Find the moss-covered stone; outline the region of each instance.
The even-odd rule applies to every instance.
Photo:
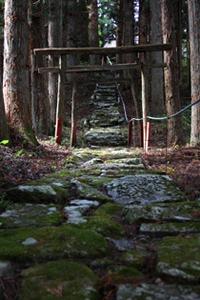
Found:
[[[200,281],[200,251],[199,253],[200,245],[200,239],[199,234],[198,236],[182,237],[181,236],[175,237],[166,237],[159,243],[158,248],[158,261],[157,270],[160,275],[167,276],[174,278],[178,281],[178,280],[193,281]]]
[[[84,183],[82,183],[78,180],[74,179],[71,181],[74,186],[75,186],[76,190],[76,191],[78,198],[89,199],[96,200],[100,202],[107,202],[112,200],[107,196],[107,195],[95,188],[91,186]]]
[[[96,287],[98,279],[91,269],[84,265],[73,261],[61,260],[63,261],[57,261],[35,266],[26,270],[22,274],[22,284],[21,289],[19,293],[19,300],[48,300],[62,299],[73,300],[96,300],[100,298],[97,292]]]
[[[25,228],[13,230],[1,230],[0,241],[0,259],[4,259],[22,261],[30,260],[34,261],[50,259],[61,257],[96,257],[104,255],[107,250],[107,243],[103,237],[98,233],[88,229],[79,228],[68,225],[64,225],[59,227],[46,227],[37,229],[31,228]],[[33,246],[26,246],[22,243],[29,238],[32,238],[37,241]]]
[[[181,221],[185,221],[194,220],[196,215],[196,221],[200,220],[198,217],[198,212],[200,212],[200,201],[183,201],[185,202],[156,203],[144,206],[140,205],[129,205],[123,209],[123,217],[125,222],[131,224],[140,221],[155,221],[162,220]]]
[[[65,180],[61,179],[55,175],[55,177],[48,177],[44,178],[34,181],[32,181],[27,184],[19,185],[6,191],[7,197],[10,200],[21,203],[23,202],[42,203],[50,203],[52,202],[57,203],[61,203],[67,200],[71,195],[71,185],[70,181]]]
[[[188,286],[173,284],[166,284],[162,282],[160,284],[150,283],[143,283],[138,285],[128,284],[121,284],[118,288],[116,298],[118,300],[129,300],[127,299],[133,300],[131,299],[138,300],[167,300],[171,299],[188,300],[198,300],[200,297],[200,291],[198,287],[194,286]]]
[[[197,233],[200,233],[200,222],[194,222],[190,221],[192,222],[172,222],[152,223],[145,223],[141,224],[140,228],[140,232],[143,233],[162,234],[172,235],[177,234]]]
[[[104,177],[104,176],[102,177],[98,176],[84,175],[79,178],[79,181],[82,183],[84,183],[93,187],[99,190],[103,189],[105,184],[109,183],[112,179],[111,177]]]
[[[88,221],[87,223],[83,225],[87,228],[90,228],[98,232],[107,237],[119,237],[124,235],[124,229],[122,225],[120,224],[119,220],[119,216],[121,209],[122,208],[118,205],[110,203],[108,203],[101,206],[101,207],[96,210],[94,214],[88,217]]]
[[[141,271],[140,271],[134,266],[128,266],[120,265],[116,265],[113,271],[109,271],[108,274],[110,278],[112,278],[113,281],[118,284],[126,282],[131,282],[135,279],[140,279],[144,276]]]
[[[125,262],[126,263],[130,263],[130,264],[135,266],[139,268],[140,268],[144,265],[145,259],[146,258],[148,254],[147,251],[139,249],[134,249],[129,251],[128,251],[122,254],[121,260]]]
[[[63,221],[63,218],[58,208],[53,205],[35,204],[29,204],[31,203],[23,204],[13,203],[12,205],[11,202],[8,208],[8,209],[1,214],[0,215],[0,228],[9,228],[28,227],[32,227],[30,226],[36,227],[56,225],[60,225]]]
[[[147,174],[142,174],[140,175],[131,175],[122,177],[118,179],[114,179],[111,183],[107,184],[107,189],[108,195],[112,197],[113,201],[125,205],[132,203],[136,204],[145,205],[150,204],[154,202],[167,202],[180,201],[183,199],[184,195],[178,188],[171,179],[167,176]]]

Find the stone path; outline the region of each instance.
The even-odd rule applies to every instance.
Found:
[[[136,300],[195,300],[200,299],[200,229],[200,202],[189,199],[176,187],[171,179],[163,174],[150,173],[145,169],[139,156],[135,151],[122,148],[104,148],[92,150],[87,148],[75,150],[72,156],[66,158],[66,168],[61,172],[33,182],[18,186],[7,191],[6,197],[1,197],[0,206],[0,299],[39,300],[54,300],[58,299],[75,300]]]
[[[119,107],[117,90],[115,85],[97,85],[96,89],[93,96],[92,95],[91,104],[93,108],[93,113],[88,121],[90,130],[85,133],[85,141],[87,145],[114,146],[127,145],[127,126],[125,126],[124,118],[120,112]]]

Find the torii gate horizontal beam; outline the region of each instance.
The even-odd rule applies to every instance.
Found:
[[[74,55],[78,54],[93,55],[95,54],[98,55],[122,54],[137,52],[147,52],[162,51],[166,51],[171,49],[172,48],[171,44],[146,44],[142,45],[126,46],[107,48],[95,47],[73,48],[37,48],[33,50],[34,54],[37,55]]]
[[[140,68],[140,64],[136,63],[126,63],[128,64],[123,64],[105,65],[84,65],[70,66],[66,68],[65,73],[75,73],[94,72],[115,71],[122,70],[127,70],[131,69]],[[59,67],[41,67],[43,68],[38,68],[38,72],[40,73],[44,73],[49,72],[57,73],[60,71]]]

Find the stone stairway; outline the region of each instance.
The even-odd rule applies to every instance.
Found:
[[[66,159],[66,167],[61,172],[52,174],[40,179],[24,183],[6,190],[5,198],[1,197],[0,220],[0,299],[39,300],[98,300],[102,299],[115,300],[200,300],[200,294],[200,201],[188,198],[176,185],[173,180],[164,174],[157,174],[145,168],[137,150],[120,147],[104,147],[96,149],[86,148],[82,149],[77,148]]]
[[[91,99],[91,104],[93,107],[93,112],[89,121],[90,130],[85,133],[85,141],[87,145],[104,146],[119,146],[126,145],[127,141],[127,135],[124,118],[120,111],[120,108],[118,100],[118,95],[116,85],[97,85],[93,95]]]

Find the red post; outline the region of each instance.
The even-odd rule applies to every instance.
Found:
[[[132,121],[129,121],[128,124],[128,147],[131,147],[132,145],[133,130],[132,124],[133,126]]]
[[[150,137],[151,126],[150,122],[147,122],[146,127],[146,133],[145,137],[146,135],[145,147],[145,151],[147,154],[148,150]]]
[[[56,121],[56,126],[55,135],[55,139],[56,143],[60,145],[62,140],[62,134],[63,120],[62,118],[58,118]]]

